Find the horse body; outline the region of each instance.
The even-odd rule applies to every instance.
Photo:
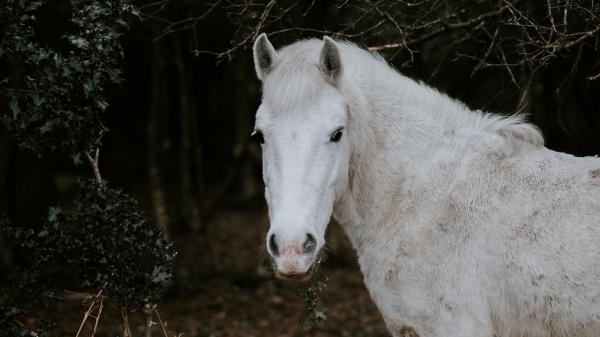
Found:
[[[320,75],[323,70],[317,63],[324,42],[308,39],[279,50],[275,69],[264,79],[263,102],[283,116],[300,102],[318,101],[334,87],[347,106],[347,164],[338,166],[346,173],[334,185],[332,205],[323,207],[341,224],[357,252],[365,283],[393,336],[462,336],[485,337],[600,336],[600,158],[580,158],[546,149],[539,131],[516,117],[501,117],[474,111],[438,92],[397,73],[381,59],[353,45],[339,42],[335,44],[343,72],[333,85]],[[276,213],[270,201],[270,215]],[[309,118],[296,116],[296,121]],[[270,181],[266,170],[265,181]]]

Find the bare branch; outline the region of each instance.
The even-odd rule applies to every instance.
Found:
[[[100,173],[99,164],[99,148],[97,148],[93,157],[90,153],[85,153],[86,156],[93,170],[94,176],[97,183],[97,184],[101,185],[102,183],[102,178]]]

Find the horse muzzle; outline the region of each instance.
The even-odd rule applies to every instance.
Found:
[[[307,234],[294,240],[280,240],[274,233],[268,237],[268,249],[272,259],[275,275],[279,279],[289,281],[304,281],[310,279],[309,269],[314,261],[317,254],[317,242],[313,235]]]

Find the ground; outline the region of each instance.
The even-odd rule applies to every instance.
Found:
[[[222,337],[277,337],[318,336],[371,337],[389,336],[381,318],[363,283],[354,252],[339,226],[333,223],[329,226],[326,249],[321,278],[325,280],[326,286],[320,296],[320,307],[328,318],[316,326],[302,329],[303,322],[306,318],[304,304],[297,285],[276,280],[268,269],[268,261],[262,244],[268,225],[265,212],[253,210],[221,212],[207,222],[209,231],[203,235],[174,235],[178,253],[176,271],[172,286],[168,289],[158,307],[169,337],[183,335],[187,337],[201,336]],[[85,309],[80,300],[72,300],[61,306],[58,329],[68,336],[76,336]],[[117,309],[106,306],[99,323],[97,337],[120,335]],[[144,324],[142,312],[132,312],[131,317],[134,337],[143,335]],[[91,323],[84,327],[80,336],[90,336],[92,327]],[[153,336],[165,336],[158,323],[153,329]]]

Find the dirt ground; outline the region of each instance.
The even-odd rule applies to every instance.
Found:
[[[353,250],[339,226],[335,224],[329,225],[325,261],[322,265],[322,278],[326,285],[320,296],[320,307],[328,318],[318,325],[307,329],[304,304],[297,285],[276,280],[269,270],[265,250],[262,244],[268,226],[265,211],[242,211],[224,212],[208,222],[209,232],[204,235],[175,235],[176,246],[178,253],[174,281],[157,308],[169,336],[245,337],[341,336],[346,337],[378,337],[389,336],[380,315],[374,305],[363,283]],[[60,329],[67,336],[76,336],[85,308],[79,301],[70,301],[58,312]],[[99,323],[97,337],[121,335],[117,310],[107,305]],[[143,314],[134,311],[131,315],[134,336],[142,336],[144,332]],[[153,336],[165,336],[162,329],[158,323],[153,329]],[[80,336],[89,336],[92,328],[91,322],[84,327]],[[211,237],[209,245],[205,237]]]

